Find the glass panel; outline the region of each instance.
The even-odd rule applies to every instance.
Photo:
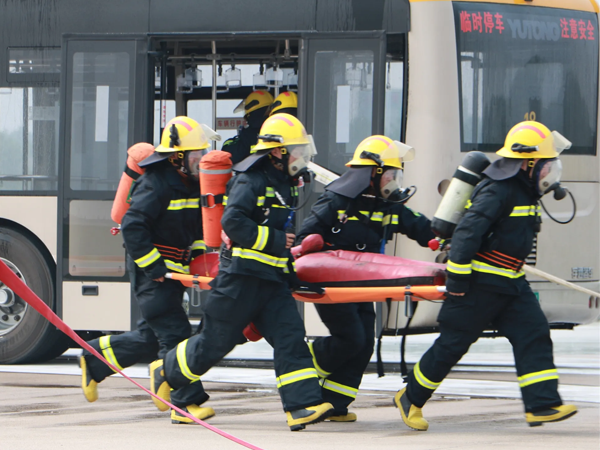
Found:
[[[121,236],[112,236],[110,230],[114,225],[110,217],[112,201],[70,201],[69,213],[70,217],[69,236],[69,258],[68,265],[70,274],[74,276],[103,276],[120,277],[125,274],[125,252]]]
[[[243,119],[244,111],[236,113],[233,112],[237,105],[240,103],[241,99],[222,99],[217,101],[217,126],[216,130],[222,137],[221,141],[217,143],[217,148],[221,148],[224,141],[237,135],[237,128],[245,122]],[[212,127],[212,100],[192,100],[187,103],[188,116],[198,121]]]
[[[59,111],[59,93],[56,87],[41,87],[39,88],[0,88],[0,190],[25,191],[39,190],[46,191],[57,191],[57,159]]]
[[[154,105],[154,123],[153,140],[153,144],[155,147],[159,145],[161,137],[160,134],[160,100],[155,100]],[[166,123],[172,118],[175,117],[176,104],[174,100],[167,100],[164,102],[166,107],[165,110]]]
[[[385,111],[385,117],[384,134],[389,137],[396,140],[401,140],[403,120],[403,98],[404,76],[404,63],[400,61],[391,61],[387,63],[386,78]]]
[[[73,86],[71,120],[71,189],[76,190],[108,191],[116,190],[126,159],[127,142],[128,132],[130,57],[128,53],[120,52],[111,53],[89,52],[84,53],[78,52],[73,55]]]
[[[9,68],[9,74],[23,74],[60,73],[61,52],[60,48],[8,48]]]
[[[596,154],[596,139],[598,80],[598,23],[596,14],[567,10],[521,6],[475,3],[454,3],[461,82],[462,132],[462,151],[478,150],[495,151],[502,147],[507,130],[522,120],[536,120],[559,132],[574,143],[568,154]]]
[[[322,151],[317,155],[316,162],[337,173],[343,173],[346,168],[344,164],[350,160],[358,143],[371,134],[372,128],[373,80],[373,66],[374,56],[372,51],[318,51],[315,55],[315,71],[314,76],[315,84],[313,104],[313,132],[317,149]]]

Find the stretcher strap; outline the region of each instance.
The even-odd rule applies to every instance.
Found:
[[[246,442],[200,420],[188,413],[173,405],[167,401],[154,394],[132,379],[116,367],[108,362],[105,358],[79,336],[54,313],[36,294],[13,273],[4,262],[0,260],[0,280],[11,289],[16,294],[25,301],[60,330],[111,368],[153,397],[159,399],[180,414],[187,417],[202,426],[230,440],[247,448],[255,450],[263,450],[258,447]]]

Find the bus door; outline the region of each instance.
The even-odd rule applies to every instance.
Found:
[[[346,164],[351,158],[358,144],[369,135],[384,133],[386,37],[384,32],[369,32],[341,33],[310,33],[303,36],[300,55],[300,69],[299,104],[300,118],[314,139],[317,152],[315,162],[338,174],[344,173]],[[311,304],[304,304],[304,316],[307,335],[312,336],[329,334]],[[313,191],[307,205],[312,205],[323,191],[323,186],[313,182]],[[310,210],[309,206],[298,213],[298,228]]]
[[[58,312],[71,327],[78,330],[103,330],[118,331],[130,329],[131,299],[125,265],[125,252],[121,235],[113,236],[110,228],[116,225],[111,221],[110,210],[126,159],[128,146],[146,139],[148,102],[150,97],[147,38],[141,35],[112,37],[71,35],[63,37],[61,119],[59,185],[58,248],[57,269],[57,298],[62,299]]]

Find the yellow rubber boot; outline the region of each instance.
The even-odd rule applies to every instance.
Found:
[[[86,361],[84,356],[79,356],[79,362],[82,372],[82,379],[81,383],[84,395],[88,402],[95,402],[98,398],[98,392],[97,388],[98,382],[94,381],[87,367]]]
[[[331,415],[334,409],[332,404],[328,403],[323,403],[319,405],[312,406],[302,409],[289,412],[286,412],[288,426],[290,427],[291,431],[299,431],[305,428],[306,425],[317,423],[323,421]]]
[[[355,422],[357,419],[357,415],[353,412],[348,412],[347,414],[333,415],[332,415],[326,419],[327,421],[336,422]]]
[[[540,426],[548,422],[555,422],[565,420],[577,413],[577,407],[573,405],[563,405],[554,407],[541,411],[533,413],[526,413],[526,420],[530,427]]]
[[[417,407],[411,403],[406,394],[406,387],[395,394],[394,401],[394,405],[400,410],[401,416],[404,422],[408,427],[417,431],[427,431],[429,423],[423,417],[422,412],[422,408]]]
[[[171,388],[165,378],[163,360],[156,360],[149,365],[150,377],[150,389],[153,394],[157,395],[166,401],[170,401],[170,394]],[[152,399],[156,407],[161,411],[167,411],[170,407],[165,403],[152,396]]]
[[[192,404],[185,407],[180,408],[198,419],[205,420],[215,415],[215,411],[210,407],[202,407]],[[175,410],[171,410],[171,422],[174,424],[197,424],[193,420],[179,413]]]

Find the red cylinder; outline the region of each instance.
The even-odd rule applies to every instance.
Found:
[[[142,142],[133,145],[127,150],[128,156],[126,163],[126,167],[121,177],[113,203],[111,211],[111,217],[114,222],[120,224],[123,217],[129,208],[131,199],[131,192],[134,182],[143,174],[145,170],[139,167],[137,164],[155,152],[152,144]]]
[[[231,156],[229,152],[221,151],[211,151],[204,156],[200,162],[200,185],[202,212],[203,234],[204,241],[208,247],[219,247],[221,243],[221,220],[224,208],[223,201],[227,183],[232,178],[232,169]]]

